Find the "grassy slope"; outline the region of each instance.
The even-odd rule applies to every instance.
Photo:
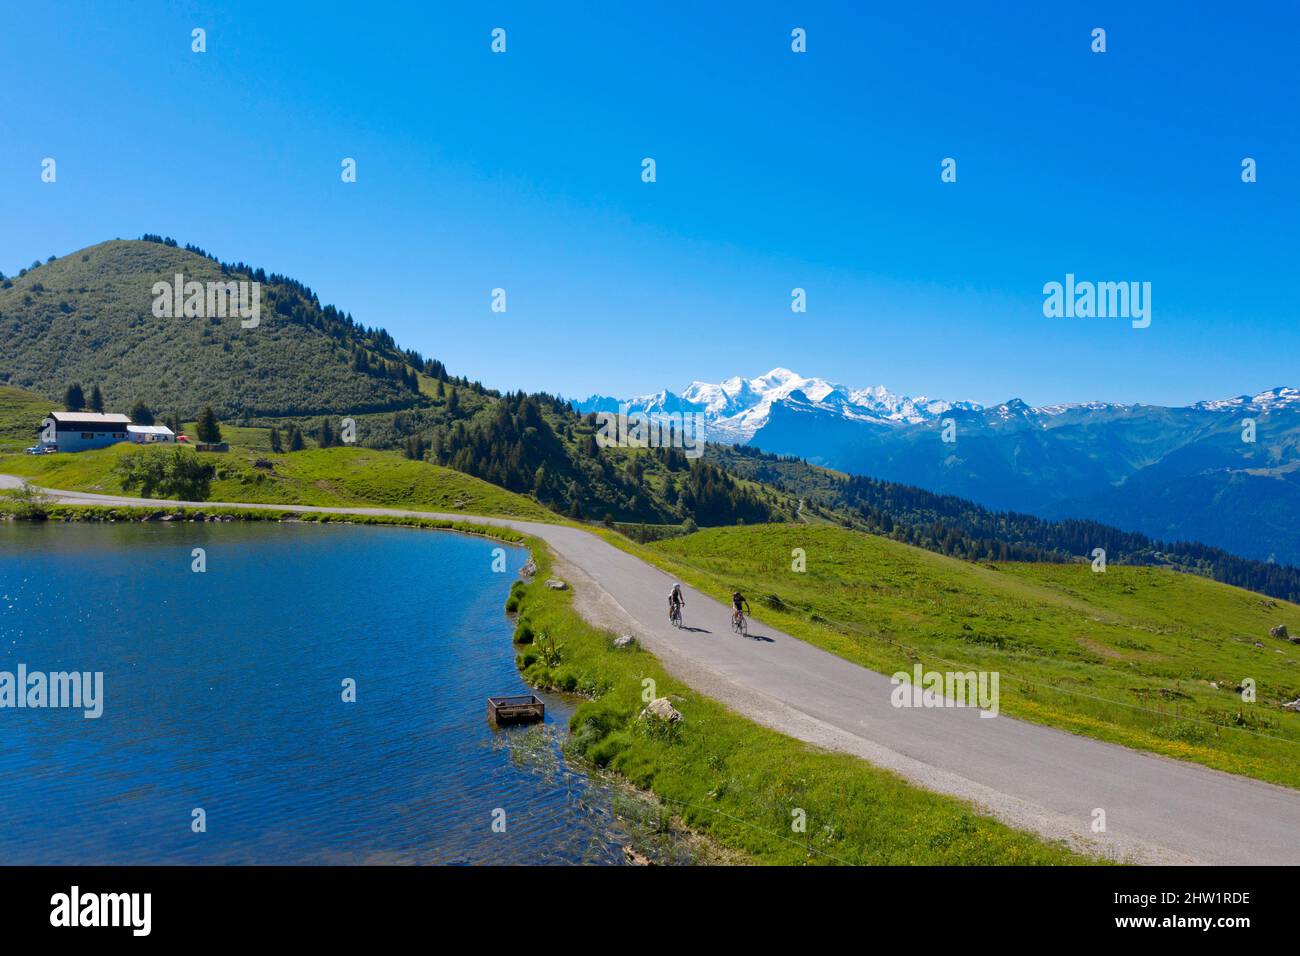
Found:
[[[41,423],[51,411],[58,410],[60,406],[41,396],[18,388],[0,385],[0,451],[20,450],[36,444]]]
[[[750,597],[758,617],[810,642],[879,672],[909,671],[918,660],[928,669],[999,671],[1003,713],[1285,785],[1300,786],[1300,716],[1279,706],[1300,696],[1300,647],[1267,635],[1270,626],[1284,622],[1293,634],[1300,631],[1300,607],[1197,577],[1164,570],[1112,565],[1104,575],[1091,572],[1089,565],[971,564],[877,537],[826,527],[782,525],[714,529],[641,547],[607,533],[610,539],[721,599],[737,588]],[[1245,703],[1232,689],[1248,676],[1257,682],[1257,703]],[[806,549],[807,571],[792,572],[792,549]]]
[[[217,501],[343,506],[399,507],[407,509],[518,517],[541,521],[560,521],[557,515],[532,500],[456,471],[423,462],[409,461],[397,453],[361,448],[308,449],[301,452],[277,455],[234,446],[229,454],[204,456],[218,467],[218,479],[212,483],[210,500]],[[111,468],[122,456],[142,452],[129,444],[121,444],[96,451],[46,456],[0,455],[0,473],[20,475],[42,486],[109,494],[139,494],[123,491]],[[271,469],[256,468],[252,463],[260,458],[271,463]]]
[[[547,662],[537,641],[519,648],[525,678],[535,685],[582,692],[595,698],[579,706],[570,723],[572,748],[656,794],[690,825],[767,863],[942,864],[1055,864],[1088,861],[1058,845],[1047,843],[980,815],[960,801],[921,790],[854,757],[826,752],[759,726],[670,678],[653,656],[639,649],[613,650],[612,635],[587,626],[571,608],[572,594],[544,587],[551,563],[544,548],[533,548],[540,567],[535,582],[521,591],[521,618],[536,635],[555,635],[559,659]],[[639,720],[646,680],[654,681],[654,694],[668,697],[685,718],[676,728]],[[806,833],[792,831],[793,811],[806,812]]]

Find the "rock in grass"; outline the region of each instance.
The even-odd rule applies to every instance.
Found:
[[[526,578],[530,578],[534,576],[537,570],[535,562],[530,558],[519,570],[519,575]]]
[[[551,578],[546,581],[546,587],[555,590],[565,590],[568,586],[566,582],[556,578]]]
[[[674,723],[680,722],[683,718],[680,712],[675,709],[666,697],[655,698],[640,714],[643,719],[648,716]]]
[[[1290,639],[1290,637],[1287,626],[1284,624],[1279,624],[1269,629],[1269,635],[1275,638]]]
[[[622,649],[635,646],[637,642],[633,636],[625,634],[620,636],[613,641],[613,647],[616,649]]]
[[[1282,709],[1300,713],[1300,698],[1295,699],[1297,700],[1282,705]]]
[[[645,855],[639,852],[629,845],[624,845],[622,848],[625,860],[629,865],[644,866],[648,866],[652,865],[652,861]]]

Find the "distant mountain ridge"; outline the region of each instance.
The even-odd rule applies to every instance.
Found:
[[[736,377],[717,384],[694,382],[678,395],[668,390],[627,401],[633,411],[700,411],[705,417],[708,440],[726,444],[749,444],[775,454],[794,455],[828,467],[959,496],[993,509],[1016,510],[1046,517],[1091,519],[1167,540],[1200,540],[1256,559],[1300,563],[1300,390],[1289,386],[1181,407],[1096,402],[1033,407],[1016,398],[990,407],[970,402],[898,395],[881,386],[854,388],[778,368],[752,379]],[[602,395],[574,403],[580,412],[617,409],[620,401]]]

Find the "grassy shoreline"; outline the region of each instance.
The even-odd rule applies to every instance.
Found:
[[[526,681],[536,687],[580,694],[584,699],[571,719],[566,750],[652,795],[693,832],[754,862],[779,865],[834,864],[1060,865],[1101,862],[1006,826],[959,800],[921,790],[893,774],[848,755],[827,752],[759,726],[671,678],[655,657],[637,646],[615,650],[612,635],[586,624],[574,608],[572,591],[546,588],[553,557],[544,542],[513,530],[466,521],[252,509],[132,507],[49,504],[44,511],[54,521],[104,521],[205,520],[300,521],[413,527],[481,535],[529,548],[538,571],[530,583],[515,582],[508,608],[517,615],[516,638],[525,624],[533,632],[529,642],[516,644],[517,662]],[[647,681],[653,682],[654,696],[667,696],[685,719],[673,726],[640,718]],[[0,497],[0,516],[15,518],[15,505]],[[799,815],[807,822],[802,833],[792,826]]]
[[[638,646],[614,648],[614,635],[585,623],[574,608],[572,591],[546,588],[553,560],[544,546],[533,551],[538,570],[533,582],[514,585],[510,605],[517,613],[518,662],[526,681],[541,688],[578,693],[587,698],[571,718],[569,747],[602,768],[612,770],[675,809],[687,825],[764,863],[787,865],[822,864],[885,865],[934,864],[1058,865],[1100,862],[1006,826],[957,799],[925,791],[856,757],[824,750],[764,728],[672,678],[655,657]],[[684,717],[677,725],[640,716],[648,696],[666,697]],[[799,815],[806,825],[801,833],[792,826]]]

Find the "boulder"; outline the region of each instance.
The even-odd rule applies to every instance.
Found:
[[[546,587],[555,590],[565,590],[568,586],[566,582],[556,578],[551,578],[546,581]]]
[[[633,636],[625,634],[620,636],[613,641],[613,647],[616,649],[622,649],[635,646],[637,642]]]
[[[1269,636],[1276,638],[1289,639],[1290,637],[1287,626],[1284,624],[1279,624],[1269,629]]]
[[[530,558],[520,569],[518,573],[523,577],[530,578],[534,576],[537,570],[535,562]]]
[[[680,722],[683,718],[680,712],[675,709],[666,697],[655,698],[640,714],[643,719],[648,716],[674,723]]]
[[[1295,699],[1297,700],[1282,705],[1282,709],[1296,712],[1300,712],[1300,698]]]

